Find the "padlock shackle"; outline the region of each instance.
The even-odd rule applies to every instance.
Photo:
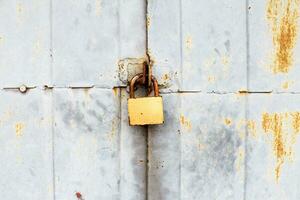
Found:
[[[131,79],[129,88],[130,94],[130,98],[135,98],[134,89],[135,83],[140,82],[144,75],[142,74],[144,73],[139,73],[141,74],[138,74]],[[153,85],[154,91],[154,96],[157,97],[159,96],[159,92],[158,83],[157,79],[153,76],[151,76],[151,80]]]

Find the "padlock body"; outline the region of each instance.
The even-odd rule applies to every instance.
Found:
[[[163,102],[162,97],[158,96],[160,97],[153,97],[133,98],[129,98],[128,101],[128,106],[129,124],[132,125],[147,125],[162,124],[164,121],[163,106]]]

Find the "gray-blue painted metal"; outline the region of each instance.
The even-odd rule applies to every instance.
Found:
[[[105,199],[139,200],[244,199],[285,199],[294,200],[299,199],[299,145],[298,136],[300,131],[299,84],[297,77],[300,56],[298,35],[287,42],[294,42],[290,47],[292,59],[290,69],[283,73],[273,72],[269,64],[273,62],[272,54],[277,51],[274,37],[282,37],[273,30],[267,15],[279,8],[280,18],[286,14],[286,2],[291,2],[291,9],[299,8],[296,0],[279,1],[235,0],[222,1],[172,0],[106,0],[66,1],[50,0],[41,1],[31,0],[2,0],[0,4],[0,148],[0,185],[1,197],[8,200],[23,199],[43,199],[47,200],[82,199],[88,200]],[[165,124],[151,127],[132,127],[128,126],[126,76],[133,74],[135,64],[138,69],[146,58],[146,48],[154,64],[153,71],[160,84],[160,90],[164,99]],[[297,33],[299,29],[298,17],[294,22],[289,15],[287,24]],[[18,92],[18,88],[24,84],[30,88],[25,93]]]

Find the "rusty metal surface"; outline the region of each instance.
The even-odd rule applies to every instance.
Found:
[[[254,91],[296,92],[299,92],[300,86],[298,75],[299,74],[300,58],[299,16],[300,12],[300,5],[299,1],[293,0],[280,1],[276,0],[266,0],[262,1],[258,0],[249,0],[249,60],[250,64],[249,69],[249,90]]]
[[[300,109],[299,100],[300,96],[297,94],[275,94],[271,95],[257,94],[249,95],[248,118],[250,123],[247,150],[247,184],[246,199],[272,199],[276,200],[283,199],[295,200],[300,198],[298,188],[300,183],[299,178],[300,174],[299,170],[300,166],[300,162],[299,158],[300,154],[299,138],[300,128]]]
[[[23,199],[120,199],[124,200],[225,199],[284,199],[299,200],[299,144],[300,120],[298,72],[300,55],[299,42],[299,0],[269,0],[187,1],[93,0],[81,1],[65,0],[27,1],[5,0],[0,2],[0,93],[1,98],[0,111],[0,185],[1,197],[8,200]],[[112,88],[126,85],[129,77],[140,69],[141,63],[147,59],[146,46],[153,65],[153,74],[157,77],[164,100],[165,124],[148,128],[128,126],[127,93],[125,88],[120,89]]]

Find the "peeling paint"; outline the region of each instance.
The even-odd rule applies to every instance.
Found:
[[[16,136],[19,137],[23,135],[23,130],[25,125],[22,123],[17,123],[16,122],[15,127]]]
[[[185,117],[186,116],[180,115],[180,122],[181,126],[185,128],[187,131],[191,131],[192,126],[190,120]]]
[[[293,64],[293,51],[296,44],[298,33],[298,23],[300,4],[300,0],[284,0],[286,1],[278,0],[268,0],[267,7],[267,17],[272,34],[272,40],[274,49],[273,56],[273,62],[271,66],[272,72],[276,74],[277,73],[288,73]]]

